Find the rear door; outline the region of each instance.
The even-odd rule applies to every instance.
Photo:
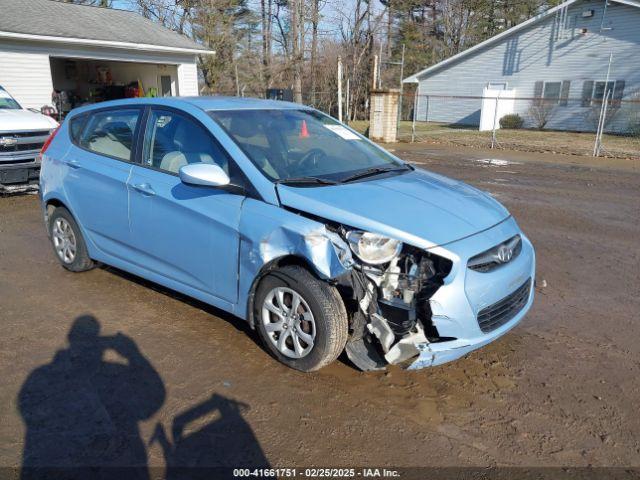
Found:
[[[73,144],[64,159],[67,168],[67,172],[64,183],[65,192],[74,215],[79,221],[91,243],[104,253],[111,256],[126,260],[130,257],[130,234],[129,230],[127,181],[131,172],[135,141],[142,117],[142,109],[137,107],[120,107],[92,111],[78,119],[76,124],[72,123],[70,128]]]
[[[133,167],[128,184],[130,195],[130,212],[132,244],[136,251],[137,263],[154,274],[168,280],[167,285],[193,295],[193,290],[233,303],[237,301],[237,289],[240,211],[245,196],[220,188],[185,185],[181,182],[178,173],[181,166],[192,163],[218,163],[236,183],[240,174],[236,166],[210,132],[195,119],[185,113],[170,109],[151,107],[147,118],[140,164]]]

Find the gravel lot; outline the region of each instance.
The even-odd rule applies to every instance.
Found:
[[[632,163],[610,163],[595,167],[593,160],[503,153],[494,161],[486,152],[400,144],[395,153],[428,169],[466,181],[492,193],[509,208],[537,248],[538,272],[535,305],[523,323],[500,340],[454,363],[413,373],[391,367],[387,373],[360,373],[344,359],[315,374],[302,374],[276,363],[260,347],[255,336],[238,319],[112,269],[100,268],[84,274],[67,273],[57,263],[49,247],[36,196],[0,197],[0,379],[0,466],[20,466],[25,439],[24,416],[40,421],[33,445],[62,462],[103,457],[110,464],[141,463],[132,451],[147,455],[150,466],[178,465],[196,457],[210,464],[270,464],[274,466],[486,466],[640,466],[640,314],[640,170]],[[100,326],[99,338],[90,319],[79,320],[70,336],[75,347],[65,353],[72,325],[80,315],[93,315]],[[93,362],[101,357],[112,363],[107,371],[91,372]],[[90,437],[93,451],[72,451]],[[185,420],[182,435],[171,424]],[[59,428],[67,431],[61,443]]]

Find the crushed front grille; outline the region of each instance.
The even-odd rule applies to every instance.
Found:
[[[497,302],[483,309],[479,312],[477,317],[480,328],[484,334],[492,331],[510,321],[513,317],[519,313],[526,304],[528,300],[531,287],[531,278],[528,278],[521,286],[508,296]]]

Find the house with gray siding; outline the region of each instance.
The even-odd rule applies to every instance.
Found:
[[[452,123],[464,125],[480,125],[483,92],[489,87],[494,90],[510,90],[510,95],[515,96],[512,110],[523,117],[526,127],[539,127],[541,115],[545,115],[546,129],[592,131],[596,129],[603,98],[609,98],[605,131],[624,132],[640,124],[640,93],[640,0],[569,0],[450,58],[406,78],[404,83],[417,83],[416,120]]]

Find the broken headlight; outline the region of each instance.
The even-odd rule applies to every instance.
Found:
[[[364,262],[370,264],[377,265],[389,262],[399,254],[402,248],[402,242],[379,234],[354,230],[347,233],[346,238],[354,254]]]

